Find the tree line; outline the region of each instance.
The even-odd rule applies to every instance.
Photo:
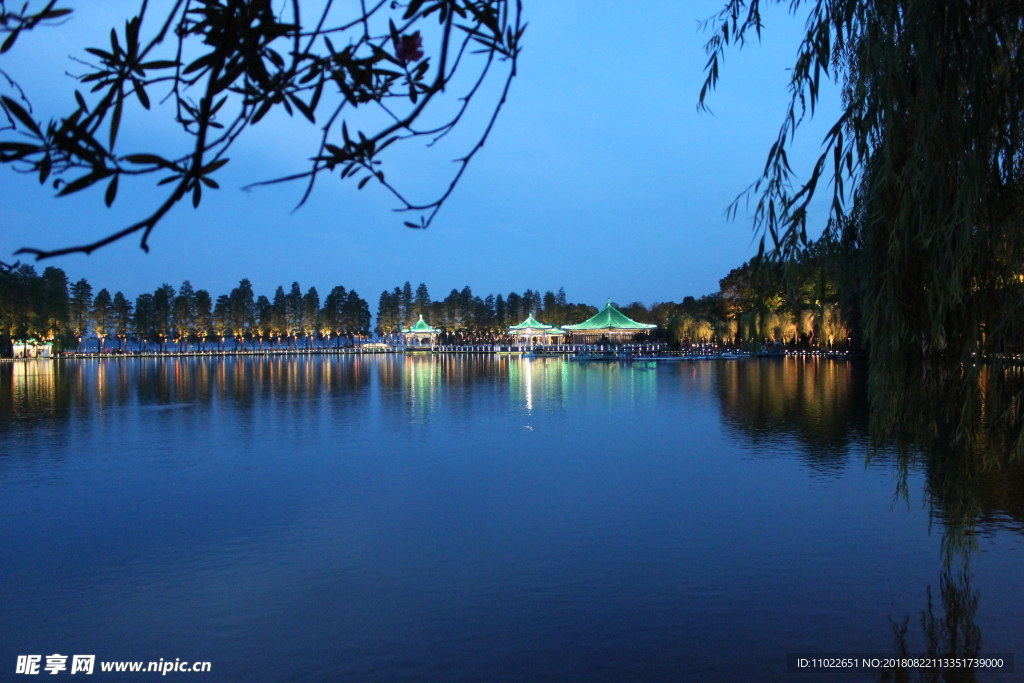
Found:
[[[675,344],[696,343],[715,343],[740,347],[780,344],[790,346],[841,348],[860,344],[857,292],[854,284],[844,281],[841,248],[825,236],[788,262],[782,263],[757,256],[732,270],[720,280],[717,292],[697,298],[687,296],[679,303],[656,304],[646,311],[639,301],[622,308],[622,312],[639,321],[658,324],[667,340]]]
[[[647,339],[667,342],[674,346],[714,343],[729,346],[758,348],[762,345],[845,348],[858,341],[856,292],[853,286],[843,281],[841,248],[827,237],[813,244],[796,258],[785,264],[755,256],[720,279],[718,291],[698,298],[687,296],[680,302],[656,302],[648,306],[638,301],[615,306],[634,321],[659,325]],[[595,306],[568,303],[563,287],[556,292],[528,289],[521,294],[475,296],[469,286],[453,290],[442,300],[432,300],[425,283],[414,289],[408,281],[402,286],[380,293],[375,331],[385,337],[413,324],[421,314],[432,327],[442,329],[442,342],[458,340],[494,341],[505,336],[508,327],[523,321],[532,312],[542,323],[560,326],[582,322],[599,312]]]
[[[303,292],[297,281],[288,290],[278,285],[272,299],[262,295],[256,296],[250,281],[243,278],[231,292],[214,297],[207,290],[195,289],[187,279],[178,289],[165,283],[151,293],[143,293],[132,302],[120,290],[112,295],[104,288],[93,294],[93,287],[85,278],[71,283],[63,270],[48,266],[40,276],[31,265],[0,273],[0,339],[8,353],[11,340],[33,339],[54,342],[59,349],[79,349],[86,335],[96,336],[98,349],[107,341],[115,339],[119,349],[132,342],[143,348],[155,343],[162,350],[195,342],[202,349],[212,343],[222,350],[230,340],[236,349],[244,344],[306,346],[347,343],[370,334],[371,317],[368,303],[355,291],[336,285],[322,301],[314,286]]]
[[[61,349],[80,349],[85,337],[96,337],[98,349],[109,341],[121,348],[133,343],[144,349],[152,344],[163,350],[195,343],[201,348],[251,345],[304,346],[343,345],[371,335],[371,329],[384,339],[415,323],[420,316],[442,332],[442,343],[503,340],[509,327],[533,315],[546,324],[560,326],[581,322],[599,312],[595,306],[568,302],[564,287],[555,292],[528,289],[521,293],[475,295],[468,285],[435,301],[424,282],[414,289],[410,282],[380,294],[374,327],[368,303],[355,291],[337,285],[322,300],[315,286],[303,291],[298,282],[277,287],[272,297],[256,295],[248,278],[229,292],[215,297],[185,280],[178,289],[167,283],[130,301],[121,291],[95,290],[85,278],[71,283],[62,269],[50,266],[39,275],[30,264],[0,274],[0,335],[7,351],[11,340],[30,339],[53,342]],[[678,345],[717,343],[732,346],[771,344],[844,347],[856,336],[857,300],[842,285],[838,246],[825,238],[785,265],[753,258],[721,278],[718,291],[698,298],[687,296],[682,301],[645,304],[637,301],[617,307],[635,321],[659,325],[650,338]]]

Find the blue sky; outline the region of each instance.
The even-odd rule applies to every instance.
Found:
[[[762,43],[728,53],[719,88],[709,99],[713,115],[695,110],[706,58],[698,24],[722,6],[723,0],[612,2],[597,0],[525,1],[527,28],[519,76],[491,138],[429,231],[408,230],[384,190],[324,177],[308,204],[292,213],[303,188],[296,184],[241,191],[246,183],[300,170],[312,152],[313,129],[282,117],[268,117],[236,146],[232,163],[217,175],[222,191],[207,193],[199,210],[181,204],[156,229],[147,255],[133,238],[87,256],[76,255],[51,261],[70,275],[133,296],[168,282],[177,287],[183,279],[219,294],[248,276],[258,293],[270,294],[278,284],[316,285],[322,296],[336,284],[356,289],[375,306],[380,291],[406,282],[426,282],[435,298],[468,284],[479,294],[565,287],[570,300],[588,303],[679,300],[715,291],[719,279],[756,252],[748,217],[729,222],[723,213],[730,201],[757,177],[786,107],[788,77],[804,22],[775,7],[767,14]],[[137,219],[159,200],[151,186],[123,187],[113,210],[104,208],[101,189],[59,199],[31,179],[0,168],[5,217],[0,250],[7,257],[20,246],[58,247],[94,239]],[[23,37],[0,65],[26,86],[41,117],[72,109],[71,55],[88,45],[102,45],[112,25],[123,26],[122,4],[75,3],[78,15],[66,25]],[[446,178],[479,117],[442,149],[400,151],[389,160],[388,175],[423,199]],[[790,159],[806,173],[839,106],[832,88],[815,118],[805,126]],[[135,119],[122,133],[122,151],[142,151],[171,130],[152,116]],[[819,233],[827,214],[821,200],[811,218],[812,230]]]

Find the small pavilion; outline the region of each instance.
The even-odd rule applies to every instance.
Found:
[[[53,343],[45,342],[40,342],[35,339],[30,339],[26,340],[17,340],[12,343],[13,358],[49,358],[53,357],[52,351]]]
[[[514,338],[523,345],[552,344],[559,344],[565,335],[565,331],[555,326],[543,324],[535,319],[532,312],[522,323],[508,327],[508,334]]]
[[[437,338],[441,330],[432,327],[424,321],[422,314],[421,314],[418,321],[410,327],[401,330],[407,349],[412,350],[420,349],[427,350],[432,349],[436,344]]]
[[[565,325],[564,328],[570,335],[573,343],[581,343],[586,344],[603,343],[620,344],[633,341],[637,334],[649,334],[650,330],[655,329],[657,325],[636,322],[625,315],[613,306],[609,298],[606,307],[591,318],[581,323],[573,325]]]

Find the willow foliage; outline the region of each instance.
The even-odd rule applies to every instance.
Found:
[[[828,184],[832,201],[830,231],[855,254],[846,265],[853,272],[863,331],[870,345],[872,424],[876,439],[971,445],[980,426],[1018,428],[1016,400],[1000,402],[999,371],[982,380],[977,361],[982,358],[992,361],[1023,351],[1024,207],[1022,200],[1024,89],[1024,3],[1001,0],[938,2],[931,0],[787,0],[791,13],[806,15],[806,30],[792,74],[790,106],[761,177],[747,191],[756,198],[755,225],[762,235],[762,247],[781,259],[795,255],[806,243],[807,206],[820,187]],[[842,111],[824,140],[823,151],[805,182],[797,180],[786,153],[800,122],[816,108],[823,78],[842,84]],[[701,103],[717,82],[723,50],[761,33],[761,0],[730,0],[716,18],[718,30],[707,44],[709,59]]]

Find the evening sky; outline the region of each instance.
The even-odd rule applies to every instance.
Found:
[[[429,231],[410,230],[401,223],[411,217],[391,212],[397,203],[381,189],[324,176],[307,205],[292,213],[302,189],[297,183],[242,192],[243,184],[301,170],[313,150],[314,128],[281,115],[266,118],[232,151],[232,163],[216,175],[223,189],[207,193],[199,210],[183,202],[156,229],[147,255],[132,238],[88,256],[77,255],[49,261],[70,275],[133,297],[167,282],[177,287],[184,279],[217,295],[248,276],[258,294],[271,295],[278,284],[316,285],[322,296],[338,283],[357,290],[375,306],[381,289],[426,281],[435,299],[468,284],[478,294],[565,287],[570,300],[589,303],[678,300],[715,291],[719,278],[757,252],[747,213],[730,222],[723,213],[732,199],[757,177],[786,109],[788,76],[804,24],[777,7],[768,12],[762,42],[727,54],[719,89],[708,99],[713,115],[695,109],[707,59],[702,48],[709,35],[698,24],[722,6],[723,0],[612,2],[604,0],[525,1],[528,27],[518,77],[492,136]],[[52,188],[0,168],[5,221],[0,240],[2,259],[23,245],[50,248],[88,241],[139,219],[160,200],[152,185],[123,185],[114,209],[104,208],[101,188],[54,200]],[[40,118],[73,109],[70,55],[89,45],[102,45],[112,25],[123,26],[125,3],[74,3],[77,13],[67,25],[23,36],[1,66],[25,86]],[[385,166],[390,178],[419,199],[439,189],[487,113],[481,101],[465,129],[438,149],[398,151]],[[829,89],[815,119],[804,127],[790,160],[805,177],[838,110],[836,88]],[[166,122],[140,116],[123,126],[120,151],[149,151],[154,141],[173,132]],[[811,233],[819,233],[826,218],[826,201],[818,199],[811,217]]]

